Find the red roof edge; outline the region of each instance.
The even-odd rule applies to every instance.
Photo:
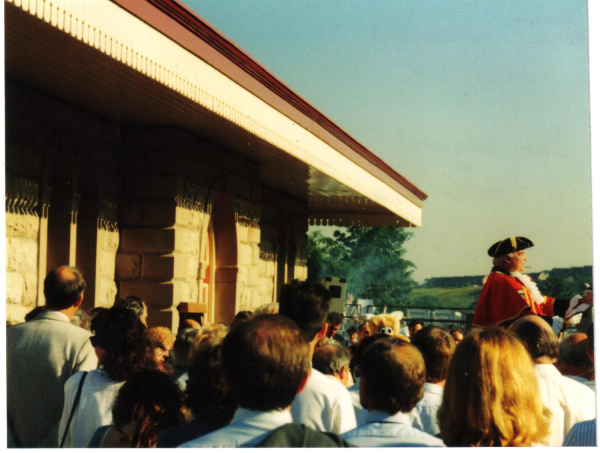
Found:
[[[179,0],[147,0],[143,2],[136,0],[111,0],[115,3],[124,8],[176,42],[181,44],[172,31],[172,24],[164,23],[164,19],[152,13],[140,14],[148,6],[152,6],[180,25],[214,49],[246,73],[317,124],[380,170],[412,193],[421,200],[425,200],[428,196],[346,132],[282,82],[274,75],[224,35]]]

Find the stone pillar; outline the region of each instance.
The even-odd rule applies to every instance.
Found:
[[[237,198],[236,203],[236,214],[235,218],[238,241],[238,276],[237,280],[239,289],[235,312],[243,310],[250,310],[263,304],[271,302],[270,300],[266,300],[261,297],[260,264],[260,250],[259,245],[261,241],[261,231],[259,226],[261,210],[260,206]]]
[[[307,215],[299,214],[294,214],[292,225],[292,234],[294,238],[295,255],[294,260],[293,279],[306,280],[308,276],[307,262],[308,258],[308,224]]]
[[[113,305],[117,292],[115,281],[115,260],[119,242],[119,237],[116,220],[117,206],[114,202],[107,200],[90,201],[86,200],[80,203],[78,217],[76,257],[77,266],[82,270],[87,284],[84,298],[83,307],[86,311],[94,307],[109,307]]]
[[[20,322],[24,320],[25,314],[35,307],[38,294],[38,245],[40,226],[38,210],[38,185],[29,180],[7,176],[6,184],[6,276],[7,320]]]
[[[51,270],[63,265],[76,266],[76,254],[77,220],[78,208],[80,196],[74,193],[53,193],[51,197],[49,214],[48,219],[48,232],[47,269]]]
[[[40,222],[39,226],[38,243],[38,288],[37,305],[45,305],[45,298],[43,288],[43,283],[48,272],[47,267],[48,232],[48,218],[50,206],[51,192],[51,188],[45,186],[42,191],[40,199],[39,218]]]
[[[127,176],[124,191],[130,197],[119,205],[121,232],[121,241],[116,262],[116,273],[120,296],[134,295],[142,298],[149,307],[149,326],[167,326],[176,332],[179,322],[177,307],[181,302],[199,302],[198,279],[198,264],[200,260],[200,233],[206,216],[203,210],[206,192],[188,181],[177,177],[136,175],[131,177]]]

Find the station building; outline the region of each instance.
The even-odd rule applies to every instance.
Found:
[[[308,103],[225,36],[177,0],[5,0],[6,259],[7,318],[20,322],[33,307],[44,304],[43,281],[48,271],[64,263],[81,268],[88,284],[83,308],[113,305],[116,296],[135,295],[144,298],[150,309],[149,325],[178,326],[180,307],[204,313],[206,321],[230,323],[236,312],[276,301],[279,287],[295,278],[306,279],[307,235],[308,225],[420,226],[424,193]]]

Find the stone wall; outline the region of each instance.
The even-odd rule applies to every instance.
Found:
[[[38,215],[12,212],[6,212],[6,286],[7,308],[7,319],[17,321],[23,321],[25,314],[35,307],[38,294],[38,238],[40,221]]]
[[[307,205],[261,186],[259,164],[181,129],[169,127],[121,125],[9,80],[6,91],[6,166],[7,182],[6,231],[7,313],[9,318],[22,322],[25,314],[37,305],[44,305],[43,282],[48,270],[64,263],[81,268],[88,285],[83,308],[110,307],[117,296],[136,295],[146,300],[150,310],[149,324],[178,328],[177,307],[181,302],[209,303],[203,295],[202,286],[209,265],[204,254],[209,224],[213,225],[215,245],[211,283],[214,295],[210,315],[216,321],[230,322],[237,311],[250,310],[277,300],[277,286],[292,278],[304,277],[303,257],[307,224]],[[225,200],[214,212],[213,207],[217,196]]]

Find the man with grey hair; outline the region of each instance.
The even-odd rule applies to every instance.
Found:
[[[548,442],[548,446],[561,446],[566,435],[575,423],[595,418],[595,394],[591,389],[580,383],[561,375],[554,365],[558,357],[558,338],[547,322],[537,316],[526,316],[515,321],[509,329],[519,340],[527,350],[532,359],[537,377],[542,403],[552,412],[551,433]]]
[[[313,368],[330,377],[342,383],[346,388],[353,384],[349,369],[350,358],[350,354],[348,350],[335,341],[331,340],[325,345],[316,350],[312,360]]]

